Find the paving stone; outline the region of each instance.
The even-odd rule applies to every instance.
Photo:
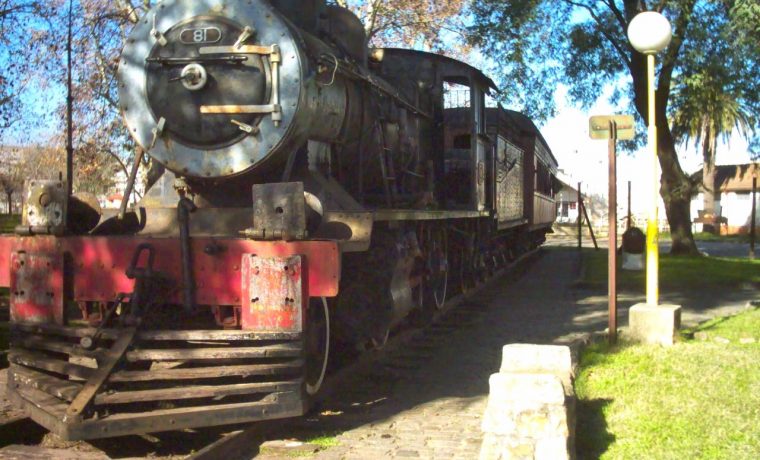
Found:
[[[403,458],[418,458],[420,457],[420,453],[416,450],[398,450],[393,453],[394,457]]]
[[[340,403],[348,392],[361,405],[344,410],[345,414],[320,421],[320,429],[330,432],[333,427],[349,430],[337,437],[342,445],[318,453],[313,457],[322,460],[377,460],[390,458],[449,459],[478,459],[483,444],[488,442],[480,428],[487,406],[490,376],[500,369],[503,346],[512,343],[552,344],[556,340],[572,334],[602,330],[606,327],[607,297],[573,291],[569,288],[578,276],[580,266],[575,251],[548,251],[517,284],[494,282],[481,294],[475,295],[468,303],[479,307],[465,313],[480,320],[465,330],[449,327],[437,327],[434,332],[417,335],[407,347],[387,359],[403,365],[406,360],[414,363],[417,355],[426,355],[412,371],[380,372],[376,369],[351,379],[345,385],[345,391],[336,393],[335,400]],[[518,455],[551,454],[561,450],[562,446],[545,444],[536,451],[515,446]],[[364,406],[385,396],[382,403]],[[344,407],[332,401],[330,407]],[[540,423],[540,420],[527,420],[526,423]]]

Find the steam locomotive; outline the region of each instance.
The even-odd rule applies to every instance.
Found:
[[[300,416],[323,384],[331,347],[340,344],[362,348],[383,346],[391,330],[410,318],[425,321],[456,291],[466,290],[494,269],[542,243],[555,218],[556,159],[533,123],[521,114],[487,106],[486,98],[496,87],[482,72],[460,61],[429,53],[398,49],[369,49],[362,23],[349,11],[321,0],[163,0],[138,23],[125,44],[117,73],[124,124],[153,165],[148,173],[149,189],[137,205],[113,213],[80,195],[69,196],[64,181],[28,181],[22,222],[15,235],[0,237],[0,286],[10,286],[12,335],[7,396],[37,422],[65,439],[86,439]],[[137,174],[134,170],[127,188],[131,191]]]

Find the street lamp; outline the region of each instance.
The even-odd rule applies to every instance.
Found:
[[[658,212],[660,175],[657,146],[657,134],[655,104],[655,54],[663,50],[670,43],[672,36],[672,29],[668,20],[658,12],[648,11],[639,14],[633,18],[628,27],[628,37],[631,45],[639,52],[647,56],[648,114],[648,147],[651,153],[652,169],[651,197],[647,227],[647,261],[646,300],[648,305],[654,306],[658,305],[658,265],[659,261],[658,240]]]

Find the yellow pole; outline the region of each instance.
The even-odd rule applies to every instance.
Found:
[[[649,149],[651,153],[652,169],[651,199],[648,217],[647,232],[646,299],[647,304],[651,306],[657,306],[659,297],[658,280],[659,253],[658,246],[658,213],[660,178],[657,145],[657,133],[655,107],[655,54],[647,54],[648,78],[648,96],[649,122],[648,137]]]

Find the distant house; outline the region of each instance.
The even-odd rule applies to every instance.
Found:
[[[716,191],[716,214],[722,218],[721,234],[747,234],[750,230],[752,205],[752,189],[753,177],[760,175],[760,164],[753,163],[737,165],[725,165],[717,166],[716,177],[714,186]],[[701,186],[699,193],[693,196],[691,203],[691,216],[697,231],[702,231],[702,224],[698,222],[704,209],[704,192]],[[702,182],[702,170],[692,175],[692,179]],[[760,220],[756,215],[756,225],[760,227]],[[758,210],[760,214],[760,201],[757,201]]]
[[[120,207],[123,200],[123,194],[119,193],[113,193],[100,197],[101,205],[103,208],[110,209],[116,209]]]
[[[573,223],[577,223],[580,209],[578,205],[578,193],[577,189],[561,181],[561,187],[559,191],[555,196],[558,208],[557,223],[564,224]]]

